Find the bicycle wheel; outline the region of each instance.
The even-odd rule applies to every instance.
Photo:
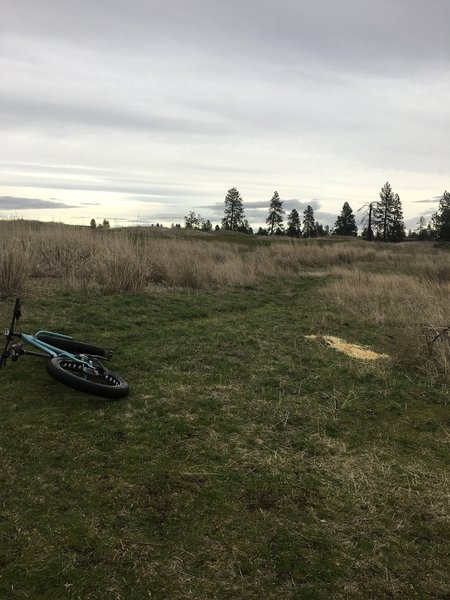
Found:
[[[98,371],[96,374],[86,374],[78,362],[62,356],[58,356],[49,359],[46,364],[46,368],[49,375],[58,381],[68,386],[83,392],[94,395],[113,399],[117,399],[126,396],[129,391],[128,383],[118,375],[102,367]]]
[[[47,335],[43,335],[36,338],[39,340],[62,350],[64,350],[73,354],[86,354],[95,356],[106,357],[110,356],[110,351],[102,347],[72,340],[68,340],[54,336]]]

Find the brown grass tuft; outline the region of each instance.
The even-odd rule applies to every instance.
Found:
[[[85,289],[92,287],[108,292],[138,291],[150,284],[162,284],[167,286],[200,289],[213,286],[238,286],[253,285],[269,280],[302,274],[307,270],[342,265],[370,263],[381,257],[373,248],[357,241],[324,244],[320,241],[298,240],[283,240],[261,244],[252,244],[252,238],[235,238],[233,242],[215,239],[214,235],[184,236],[167,234],[154,236],[132,230],[93,230],[86,228],[21,221],[8,222],[0,220],[0,232],[6,243],[13,244],[15,239],[28,240],[30,269],[23,274],[38,277],[54,277],[64,279],[64,284]]]
[[[396,356],[400,361],[417,365],[429,372],[430,370],[447,375],[450,375],[450,345],[448,337],[444,336],[430,349],[428,335],[431,328],[445,327],[450,321],[450,282],[441,283],[432,270],[424,277],[420,271],[416,274],[391,274],[369,273],[358,270],[335,269],[334,274],[340,277],[326,286],[326,290],[350,317],[354,317],[372,325],[382,327],[396,340],[395,348]]]
[[[12,237],[8,239],[3,238],[0,244],[0,299],[4,299],[11,296],[19,294],[24,290],[28,281],[30,273],[30,260],[28,244],[22,239]]]

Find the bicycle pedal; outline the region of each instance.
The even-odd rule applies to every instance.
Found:
[[[14,363],[18,360],[21,355],[25,354],[21,344],[16,344],[11,347],[11,359]]]

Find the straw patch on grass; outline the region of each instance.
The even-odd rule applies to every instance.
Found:
[[[390,357],[386,354],[378,353],[370,349],[370,348],[348,342],[338,337],[333,336],[311,335],[306,335],[305,339],[323,339],[327,344],[329,346],[353,358],[360,360],[376,360]]]

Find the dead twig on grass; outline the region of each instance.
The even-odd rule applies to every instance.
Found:
[[[445,326],[427,326],[426,340],[427,346],[430,354],[432,353],[434,345],[439,338],[446,336],[448,341],[450,342],[450,335],[449,337],[450,329],[450,325]],[[430,334],[435,336],[431,339],[428,338]]]

